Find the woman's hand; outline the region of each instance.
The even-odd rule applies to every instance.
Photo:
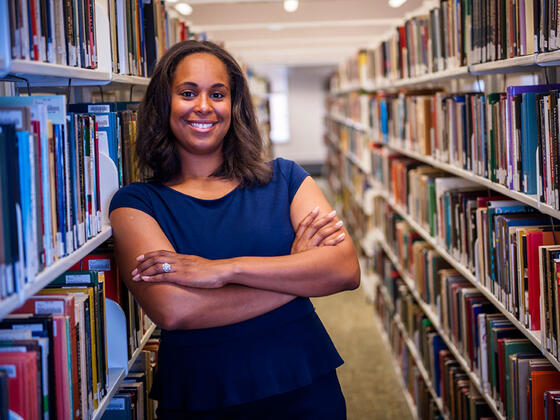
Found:
[[[192,255],[185,255],[163,250],[146,253],[137,257],[138,265],[131,273],[133,281],[160,282],[166,282],[173,283],[188,287],[203,288],[219,288],[225,285],[223,280],[224,270],[224,265],[218,260],[211,260]]]
[[[319,207],[316,207],[301,221],[296,232],[295,238],[292,245],[291,254],[302,252],[320,246],[334,246],[343,241],[345,236],[344,232],[340,233],[344,222],[336,218],[336,211],[333,211],[327,215],[317,219],[319,212]]]

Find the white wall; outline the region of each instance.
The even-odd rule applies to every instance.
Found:
[[[324,116],[326,109],[326,90],[327,78],[335,71],[335,67],[325,66],[319,67],[288,67],[288,91],[289,125],[290,138],[288,142],[274,144],[274,156],[294,160],[301,164],[315,164],[324,162],[326,155],[326,147],[323,142],[324,128]],[[272,77],[273,72],[267,66],[259,67],[254,70],[266,77],[269,72]]]
[[[301,164],[323,163],[326,156],[326,147],[323,140],[324,130],[324,115],[326,110],[325,97],[325,80],[334,70],[330,67],[291,67],[288,73],[288,95],[290,130],[290,139],[287,143],[276,144],[274,149],[275,155],[294,160]]]

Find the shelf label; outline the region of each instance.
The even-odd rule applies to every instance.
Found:
[[[114,397],[109,403],[106,409],[107,410],[121,410],[119,411],[125,410],[125,399],[123,398],[118,397]]]
[[[106,113],[110,112],[110,106],[107,104],[92,104],[88,105],[88,112],[91,113]]]
[[[88,283],[90,282],[90,275],[88,274],[69,274],[65,276],[65,283],[67,284]]]
[[[88,265],[88,269],[94,271],[109,271],[111,270],[110,259],[101,259],[97,260],[89,260]]]
[[[64,301],[35,301],[35,314],[47,314],[64,315]]]
[[[16,370],[16,366],[14,365],[0,365],[0,370],[4,370],[7,374],[9,378],[15,378],[17,377]]]

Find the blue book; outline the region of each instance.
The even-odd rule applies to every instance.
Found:
[[[496,237],[494,223],[495,215],[507,213],[525,213],[535,211],[532,207],[528,206],[516,201],[489,201],[487,209],[488,239],[489,273],[489,279],[491,283],[491,289],[492,293],[495,293],[496,270],[496,257],[495,253]]]
[[[380,112],[381,126],[381,130],[384,144],[389,142],[388,133],[388,116],[387,101],[385,100],[381,100],[380,103]]]
[[[63,148],[63,132],[60,125],[55,125],[53,128],[54,136],[55,156],[56,200],[57,222],[57,239],[56,243],[59,248],[57,254],[61,257],[67,255],[66,234],[67,230],[66,229],[66,209],[67,201],[65,185],[65,164]]]
[[[55,251],[53,245],[53,235],[50,210],[52,200],[50,188],[51,183],[50,176],[47,122],[49,119],[53,125],[59,125],[64,126],[66,122],[66,97],[63,95],[47,95],[43,96],[29,96],[7,97],[0,97],[0,106],[29,106],[31,111],[31,120],[39,122],[40,128],[39,141],[40,145],[41,163],[40,167],[41,173],[43,213],[43,247],[45,251],[45,265],[49,265],[53,263],[55,258]]]
[[[440,382],[440,378],[441,372],[440,373],[439,352],[442,350],[447,350],[447,346],[439,335],[434,335],[432,342],[432,346],[434,365],[434,380],[436,395],[441,396]]]
[[[522,113],[521,117],[522,125],[522,143],[521,147],[522,177],[522,192],[529,194],[537,194],[537,178],[536,157],[538,145],[538,136],[537,121],[535,117],[537,115],[536,102],[536,93],[532,92],[522,94]]]
[[[538,93],[543,93],[560,88],[560,84],[544,84],[540,85],[508,86],[506,90],[507,96],[507,101],[509,105],[509,114],[512,114],[513,101],[516,96],[531,93],[535,94]],[[513,174],[514,145],[514,141],[513,130],[515,126],[515,122],[510,119],[510,125],[508,128],[507,138],[508,152],[508,170]],[[523,135],[524,129],[522,120],[521,139],[521,147],[523,147],[524,142]],[[534,114],[527,114],[525,118],[534,119],[536,112],[536,108]],[[521,157],[523,166],[523,160],[531,158],[524,153],[523,152]],[[532,159],[534,165],[537,158],[533,152]],[[508,186],[513,189],[513,182]],[[524,112],[522,107],[522,113],[521,117],[523,118]],[[536,124],[536,120],[531,122]],[[521,106],[524,107],[525,103]]]

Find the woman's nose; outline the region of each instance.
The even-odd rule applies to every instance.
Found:
[[[195,111],[202,112],[208,112],[211,108],[209,100],[207,96],[202,94],[198,96],[195,108]]]

